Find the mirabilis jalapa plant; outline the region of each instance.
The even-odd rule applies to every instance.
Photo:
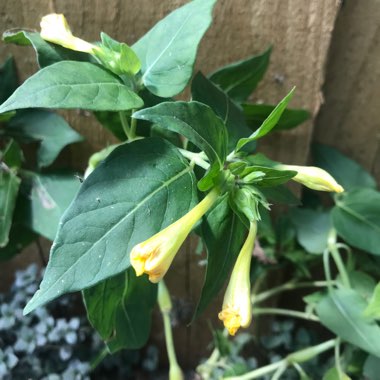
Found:
[[[40,287],[25,308],[25,314],[67,292],[82,291],[89,319],[104,340],[110,353],[125,348],[140,348],[149,336],[151,313],[157,299],[157,289],[180,247],[196,225],[207,249],[208,263],[205,281],[195,315],[199,315],[221,289],[231,270],[231,275],[219,317],[232,336],[241,327],[249,327],[252,315],[249,273],[257,227],[260,223],[259,207],[270,208],[270,201],[276,201],[275,193],[290,196],[283,184],[291,180],[320,191],[342,192],[343,188],[326,172],[320,168],[283,165],[255,152],[255,142],[272,131],[292,128],[308,118],[308,113],[302,110],[285,110],[293,95],[294,89],[276,106],[248,104],[247,99],[263,76],[268,65],[271,50],[220,69],[207,77],[198,72],[191,81],[192,101],[176,101],[171,98],[181,92],[191,79],[198,44],[211,23],[211,14],[216,0],[194,0],[168,15],[131,47],[101,32],[101,42],[92,44],[73,35],[63,15],[49,14],[41,20],[41,33],[22,31],[4,33],[4,41],[34,46],[41,69],[16,90],[0,107],[0,113],[27,108],[78,108],[94,111],[96,117],[122,141],[118,144],[108,147],[92,156],[81,188],[62,218],[51,251],[50,260]]]

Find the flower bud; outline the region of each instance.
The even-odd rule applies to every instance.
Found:
[[[145,241],[136,245],[132,250],[130,256],[131,264],[135,270],[138,277],[144,273],[148,274],[150,282],[156,283],[161,280],[169,268],[176,254],[183,243],[194,226],[211,207],[219,196],[219,191],[214,189],[196,206],[184,216],[175,222]]]
[[[74,36],[71,31],[66,19],[63,14],[50,14],[43,17],[40,22],[41,30],[40,34],[43,39],[50,42],[57,44],[69,49],[89,53],[93,53],[99,49],[98,47],[81,39]]]
[[[297,175],[291,179],[300,183],[309,188],[320,191],[336,192],[339,193],[344,191],[343,187],[337,183],[335,179],[327,172],[321,168],[309,166],[283,165],[282,164],[275,167],[279,169],[297,171]]]
[[[250,280],[250,267],[256,234],[257,228],[257,222],[251,222],[249,233],[245,242],[240,252],[232,272],[230,279],[224,298],[222,310],[218,315],[219,319],[223,321],[225,327],[228,331],[230,335],[235,335],[236,331],[241,327],[247,327],[250,325],[252,317],[251,291]]]

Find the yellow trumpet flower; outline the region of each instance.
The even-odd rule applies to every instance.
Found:
[[[251,291],[250,278],[250,266],[257,229],[257,222],[251,222],[248,236],[240,252],[232,272],[230,279],[224,298],[222,310],[218,315],[219,319],[223,321],[225,327],[228,331],[230,335],[234,335],[240,327],[247,327],[251,324],[252,316]]]
[[[285,165],[281,165],[275,166],[280,169],[287,170],[297,171],[297,175],[291,179],[302,184],[309,188],[316,190],[321,191],[335,192],[340,193],[344,191],[343,187],[337,183],[337,182],[329,173],[322,169],[317,167],[307,166]]]
[[[93,54],[95,52],[101,48],[98,47],[90,43],[79,38],[74,36],[71,31],[66,19],[63,14],[48,14],[42,18],[40,23],[41,29],[40,36],[45,40],[62,46],[69,49]]]
[[[156,283],[161,280],[169,268],[177,252],[194,226],[211,207],[219,196],[219,191],[214,189],[196,206],[184,216],[175,222],[145,241],[136,245],[132,250],[130,256],[131,264],[135,270],[138,277],[144,273],[148,274],[150,282]]]

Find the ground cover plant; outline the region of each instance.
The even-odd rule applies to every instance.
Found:
[[[296,90],[291,89],[277,105],[252,104],[247,100],[267,70],[272,49],[224,67],[207,76],[199,72],[193,75],[193,68],[199,42],[211,23],[215,0],[194,0],[168,15],[131,47],[101,32],[99,42],[91,43],[73,35],[63,15],[51,14],[41,18],[41,33],[21,30],[5,32],[4,42],[33,46],[41,69],[18,87],[0,106],[1,117],[7,124],[1,131],[8,140],[3,150],[1,172],[2,215],[1,225],[2,247],[13,240],[11,233],[18,220],[20,225],[54,240],[49,261],[41,284],[24,309],[25,316],[67,293],[81,291],[89,320],[105,343],[108,353],[143,347],[150,334],[152,311],[157,302],[162,313],[170,367],[170,380],[184,377],[176,359],[170,323],[171,300],[163,279],[183,243],[192,231],[199,236],[207,250],[207,267],[203,287],[193,317],[198,318],[224,286],[228,284],[218,316],[230,335],[250,326],[253,314],[284,314],[319,321],[337,336],[289,354],[283,359],[235,378],[248,379],[274,371],[277,379],[292,366],[305,378],[301,364],[335,347],[335,365],[327,376],[345,377],[340,351],[341,341],[360,349],[376,361],[380,351],[380,331],[377,323],[379,296],[375,277],[366,298],[360,290],[365,280],[359,274],[356,288],[350,274],[362,271],[363,262],[338,237],[369,254],[360,254],[371,262],[379,252],[379,196],[372,177],[350,161],[335,171],[336,159],[322,147],[317,148],[317,166],[288,165],[274,161],[259,152],[257,142],[269,133],[294,128],[310,116],[305,110],[286,109]],[[37,158],[37,169],[51,164],[62,147],[80,139],[69,127],[53,128],[51,123],[33,125],[33,112],[53,114],[45,109],[78,109],[91,110],[103,126],[111,131],[120,142],[90,156],[83,184],[71,174],[77,188],[69,194],[61,183],[46,195],[47,184],[35,190],[38,207],[29,204],[30,219],[35,222],[26,223],[24,213],[19,220],[14,212],[21,179],[29,175],[21,166],[20,150],[17,146],[17,118],[25,118],[25,127],[18,128],[28,139],[40,142]],[[335,193],[335,205],[330,212],[319,207],[294,211],[289,217],[296,228],[290,229],[285,217],[275,229],[271,226],[269,212],[273,203],[297,204],[297,198],[283,185],[289,181],[295,181],[313,190]],[[303,287],[324,288],[326,292],[310,294],[308,312],[257,307],[260,302],[289,288]],[[272,268],[261,264],[260,260],[279,261],[279,254],[294,270],[292,281],[259,293],[260,285]],[[324,278],[320,281],[303,283],[315,258],[323,261]],[[40,216],[49,209],[60,210],[57,233],[51,220]],[[191,101],[177,101],[174,97],[183,91],[191,81]],[[262,237],[266,254],[257,258],[251,254],[259,248],[257,236]],[[354,186],[341,175],[348,168],[356,175]],[[339,277],[334,279],[330,257],[338,267]],[[295,248],[294,230],[299,243],[307,252]],[[212,361],[218,361],[221,352],[218,347]],[[317,228],[323,230],[322,238],[312,232]],[[349,252],[347,262],[342,259],[344,249]],[[48,235],[40,225],[51,228]],[[51,207],[60,203],[64,199],[63,207]],[[37,126],[43,130],[33,134]],[[33,173],[32,178],[45,176]]]

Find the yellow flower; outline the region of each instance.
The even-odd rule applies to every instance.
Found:
[[[224,298],[222,310],[218,316],[220,320],[222,320],[230,335],[235,335],[236,331],[241,327],[247,327],[250,325],[252,317],[251,292],[250,279],[250,266],[257,228],[257,222],[251,222],[249,233],[245,242],[240,252],[232,272],[230,279]]]
[[[297,175],[291,179],[302,184],[309,188],[316,190],[321,191],[335,192],[340,193],[344,191],[343,187],[337,183],[335,179],[327,172],[321,168],[309,166],[283,165],[278,165],[277,168],[285,170],[290,170],[297,171]]]
[[[40,34],[43,39],[50,42],[57,44],[69,49],[89,53],[93,53],[99,49],[98,47],[81,39],[74,36],[71,31],[66,19],[63,14],[50,14],[43,17],[40,24],[41,28]]]
[[[135,270],[138,277],[144,273],[148,274],[150,282],[156,283],[161,280],[169,268],[177,252],[194,226],[200,219],[213,205],[219,195],[219,191],[214,189],[196,206],[184,216],[147,240],[136,245],[132,250],[130,256],[131,264]]]

